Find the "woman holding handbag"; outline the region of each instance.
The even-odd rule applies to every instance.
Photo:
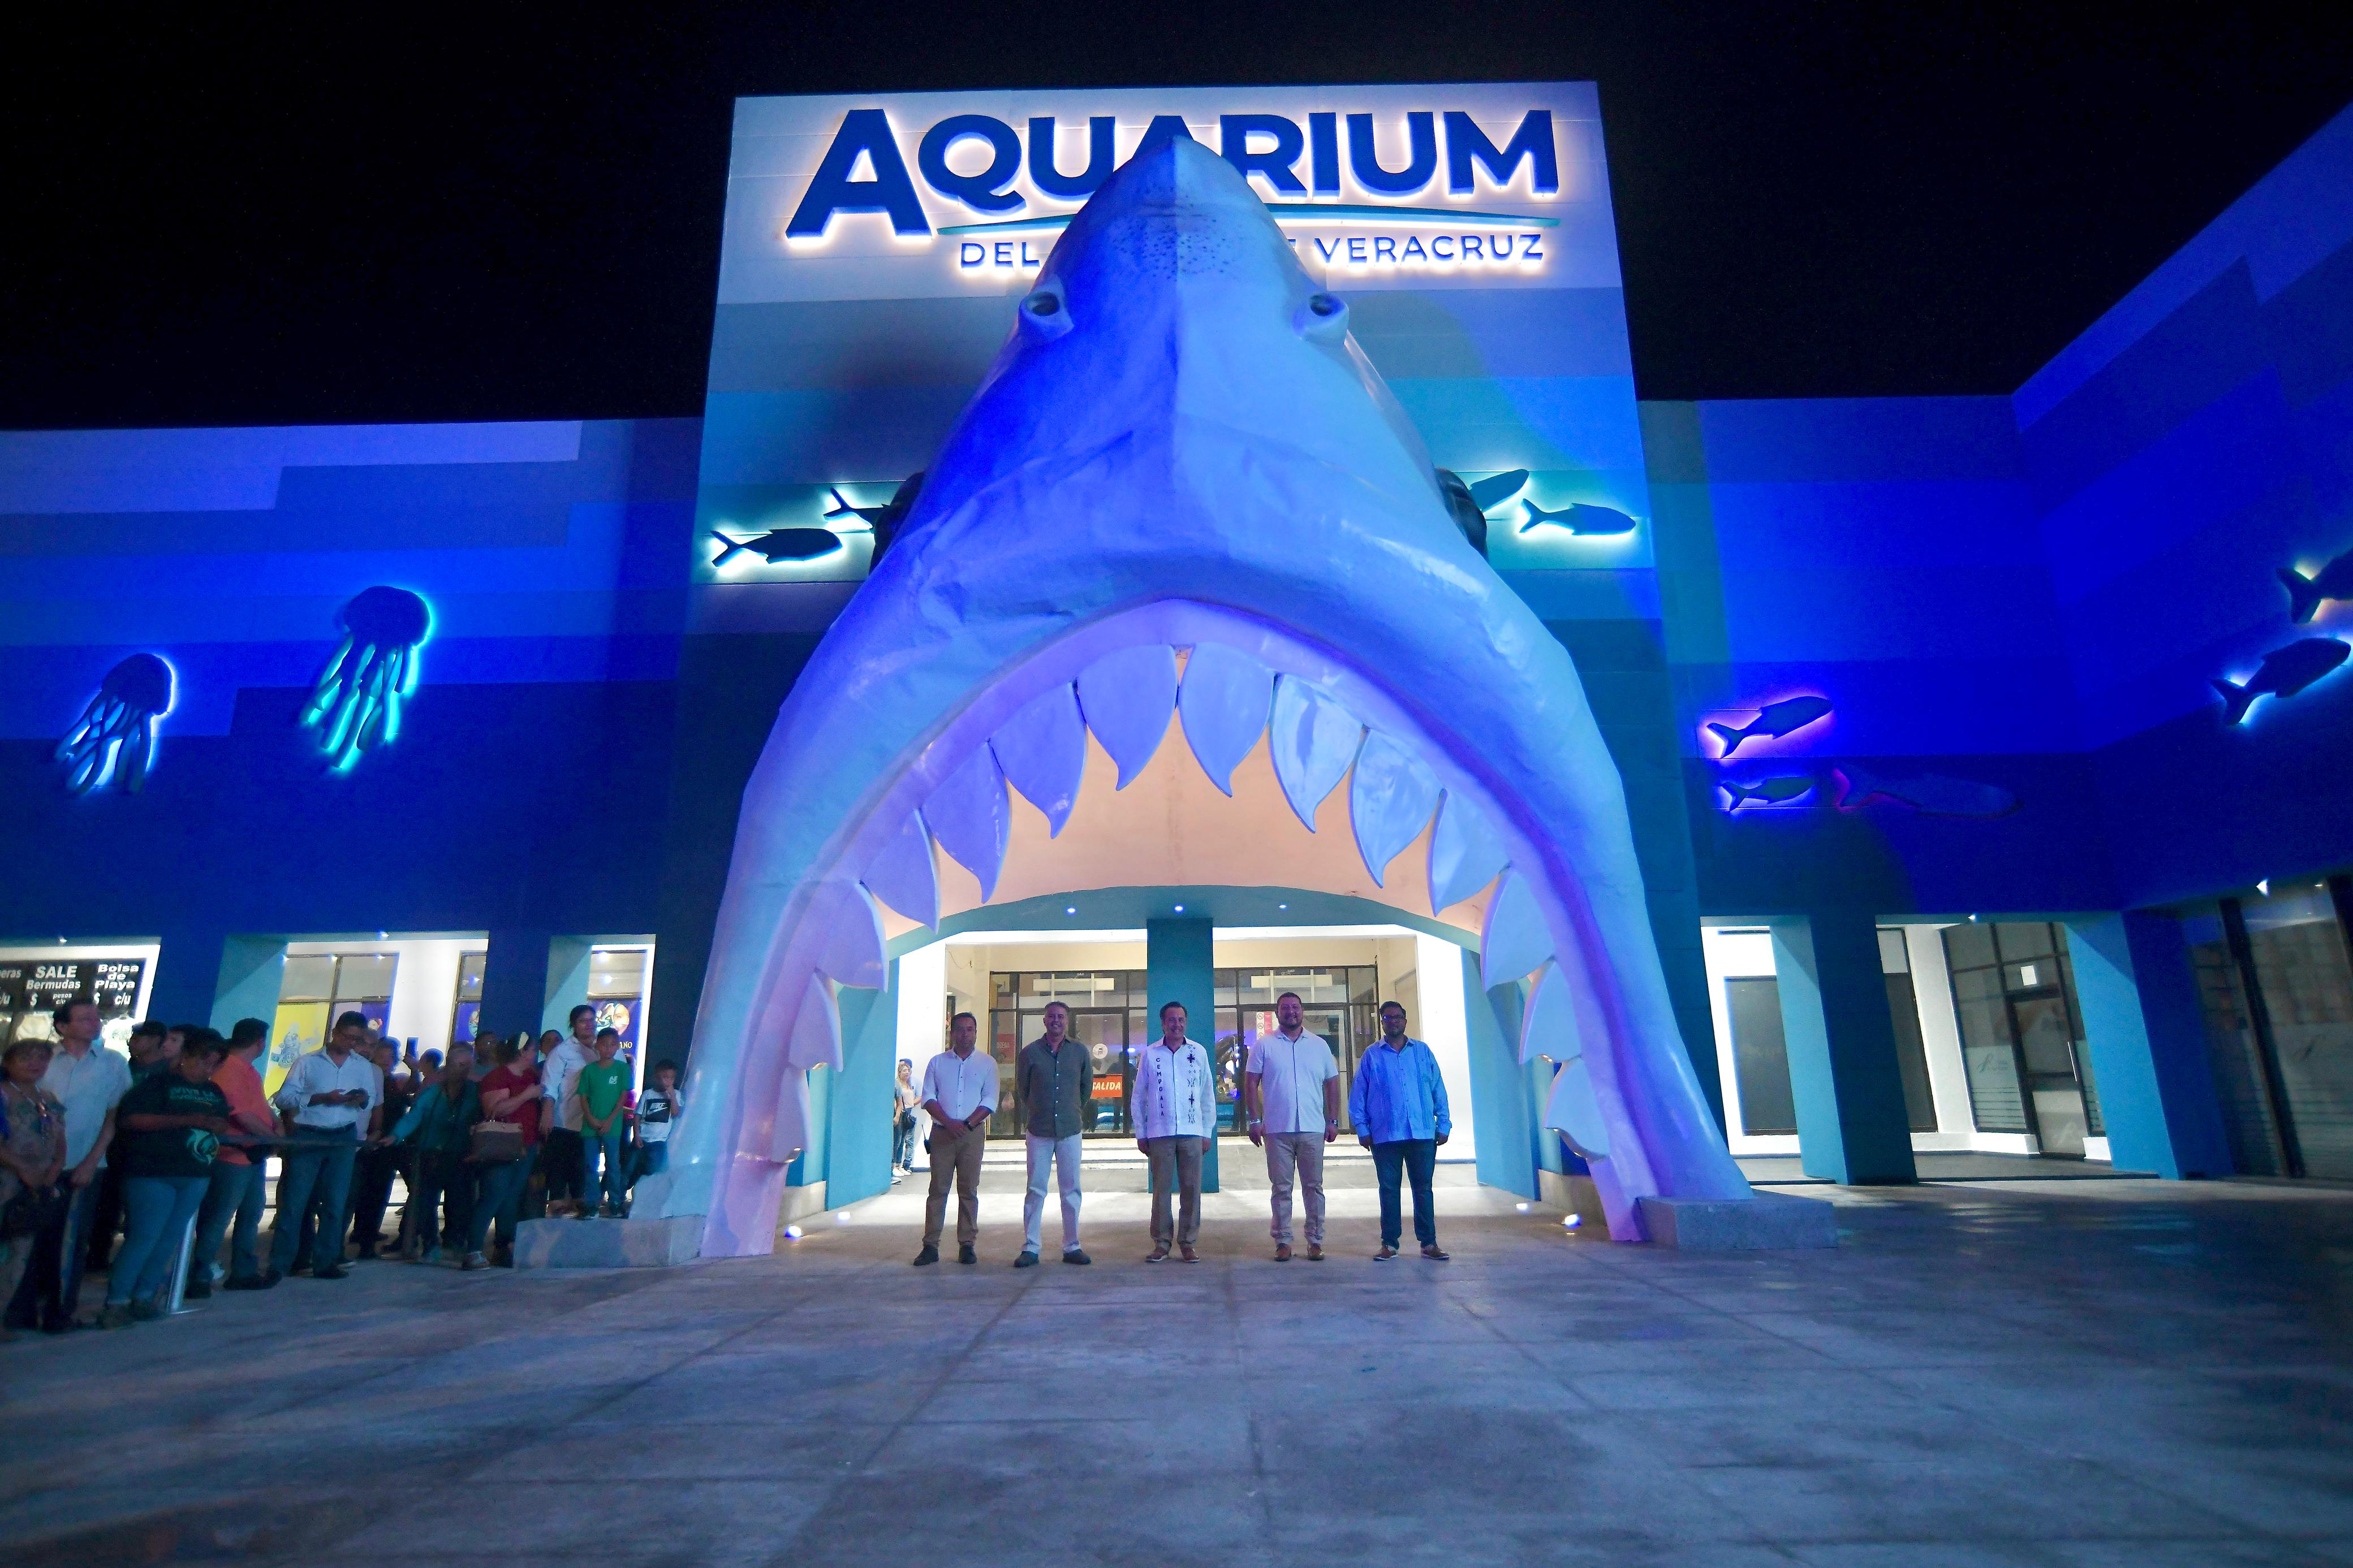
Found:
[[[472,1128],[470,1158],[480,1171],[480,1185],[462,1268],[470,1270],[490,1266],[484,1249],[495,1225],[511,1248],[518,1205],[539,1150],[542,1098],[537,1072],[517,1060],[520,1053],[514,1040],[495,1040],[496,1068],[481,1080],[479,1090],[483,1120]]]
[[[11,1043],[0,1057],[0,1308],[12,1300],[42,1233],[63,1226],[69,1204],[61,1184],[66,1148],[63,1106],[37,1085],[53,1055],[47,1040],[23,1039]],[[14,1334],[0,1327],[0,1342],[15,1338]]]

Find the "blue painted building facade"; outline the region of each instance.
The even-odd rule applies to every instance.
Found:
[[[1641,527],[1604,552],[1554,550],[1501,510],[1490,559],[1571,650],[1626,781],[1662,953],[1704,1082],[1718,1079],[1703,925],[1773,934],[1795,1114],[1808,1167],[1860,1179],[1904,1179],[1912,1160],[1873,930],[1922,922],[2057,924],[2116,1160],[2168,1174],[2353,1173],[2353,1023],[2293,990],[2343,958],[2344,873],[2353,869],[2353,675],[2332,671],[2229,724],[2215,680],[2244,681],[2292,644],[2353,635],[2353,603],[2327,600],[2299,623],[2281,569],[2314,577],[2353,549],[2353,114],[2340,117],[2010,397],[1639,405],[1613,266],[1543,289],[1369,289],[1354,308],[1357,336],[1442,465],[1470,477],[1527,467],[1532,498],[1615,505]],[[871,506],[922,465],[1011,320],[1010,287],[892,306],[851,299],[781,307],[724,276],[704,419],[0,435],[0,939],[10,953],[129,942],[154,948],[152,1013],[222,1019],[265,1007],[288,941],[381,932],[463,932],[487,952],[481,1016],[499,1028],[534,1023],[579,994],[572,955],[596,942],[649,942],[655,954],[647,1055],[684,1055],[744,785],[783,697],[862,570],[857,552],[805,573],[731,578],[711,538],[814,517],[831,486]],[[433,614],[398,737],[336,772],[300,718],[352,597],[378,584],[417,593]],[[177,678],[142,789],[69,790],[58,746],[119,662],[147,652]],[[1822,698],[1830,716],[1723,755],[1708,722],[1737,728],[1776,700]],[[2316,948],[2284,970],[2271,930]]]

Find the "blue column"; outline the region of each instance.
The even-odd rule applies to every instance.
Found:
[[[1205,917],[1146,921],[1146,951],[1147,1038],[1158,1038],[1158,1008],[1171,1000],[1187,1007],[1189,1037],[1214,1049],[1216,1028],[1212,921]],[[1218,1141],[1213,1135],[1203,1151],[1203,1192],[1219,1192]]]
[[[168,1024],[209,1022],[222,977],[226,934],[217,929],[179,928],[163,932],[149,994],[147,1016],[161,1018]]]
[[[541,1013],[540,1029],[553,1028],[568,1032],[568,1017],[572,1008],[587,1003],[592,943],[586,938],[560,936],[550,941],[545,1001]]]
[[[1540,1126],[1541,1104],[1534,1100],[1531,1079],[1517,1060],[1518,1037],[1524,1003],[1520,984],[1512,981],[1489,992],[1482,987],[1477,955],[1466,950],[1462,954],[1471,1094],[1479,1133],[1475,1162],[1479,1182],[1534,1200],[1541,1195],[1536,1172],[1541,1140],[1547,1136]]]
[[[272,1023],[281,982],[287,943],[280,938],[231,936],[225,941],[214,1001],[209,1012],[211,1026],[227,1035],[239,1019],[252,1016]]]
[[[1866,913],[1840,910],[1773,920],[1769,924],[1804,1171],[1808,1175],[1845,1184],[1907,1184],[1917,1180],[1875,919]]]
[[[2179,921],[2161,914],[2129,911],[2066,922],[2068,950],[2093,1068],[2094,1087],[2114,1163],[2123,1168],[2153,1172],[2169,1180],[2227,1174],[2233,1167],[2214,1085],[2199,996]]]
[[[893,1088],[897,1053],[897,960],[889,969],[890,986],[881,991],[844,986],[839,993],[845,1062],[831,1087],[826,1178],[828,1206],[837,1208],[888,1190],[892,1181],[889,1161],[896,1104]]]
[[[542,1028],[550,998],[550,953],[554,933],[542,928],[501,928],[490,931],[486,951],[480,1016],[483,1026],[501,1035],[519,1030]]]

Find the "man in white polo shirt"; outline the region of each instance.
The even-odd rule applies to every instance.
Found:
[[[1255,1038],[1244,1067],[1244,1106],[1249,1137],[1265,1149],[1271,1184],[1271,1229],[1277,1262],[1293,1258],[1292,1215],[1294,1175],[1306,1193],[1304,1235],[1309,1260],[1323,1261],[1325,1211],[1324,1146],[1337,1138],[1340,1105],[1339,1070],[1327,1041],[1303,1028],[1303,1005],[1295,993],[1285,992],[1275,1001],[1279,1031]]]
[[[955,1014],[950,1026],[951,1049],[934,1056],[925,1067],[923,1083],[923,1108],[935,1122],[927,1144],[930,1173],[923,1244],[913,1265],[920,1267],[937,1263],[951,1178],[956,1186],[958,1262],[976,1264],[979,1187],[987,1125],[998,1100],[998,1064],[991,1055],[976,1052],[977,1021],[969,1012]]]
[[[52,1258],[45,1243],[59,1239],[54,1230],[37,1250],[19,1289],[16,1302],[46,1331],[56,1333],[82,1326],[76,1315],[91,1227],[96,1217],[100,1189],[100,1176],[115,1133],[115,1108],[132,1084],[126,1057],[96,1042],[101,1027],[98,1008],[91,1000],[73,999],[52,1012],[57,1047],[37,1086],[64,1105],[66,1185],[71,1196],[60,1251]]]
[[[286,1118],[291,1140],[281,1170],[270,1264],[261,1279],[264,1289],[275,1285],[295,1264],[302,1219],[315,1188],[322,1196],[312,1255],[311,1279],[342,1280],[346,1205],[356,1152],[363,1139],[375,1136],[383,1097],[383,1075],[362,1049],[367,1042],[370,1023],[364,1015],[353,1010],[341,1014],[322,1047],[297,1058],[272,1100]]]

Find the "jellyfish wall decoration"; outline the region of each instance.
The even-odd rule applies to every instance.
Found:
[[[126,793],[139,793],[153,755],[156,724],[174,704],[175,678],[171,666],[156,655],[140,652],[120,661],[109,672],[56,751],[57,760],[64,766],[66,785],[76,794],[87,794],[113,783]]]
[[[344,641],[322,671],[300,717],[301,725],[322,729],[320,743],[336,772],[349,769],[364,752],[397,738],[402,703],[416,689],[419,673],[418,650],[431,631],[431,610],[423,598],[405,589],[376,584],[363,591],[345,605],[336,616]]]

